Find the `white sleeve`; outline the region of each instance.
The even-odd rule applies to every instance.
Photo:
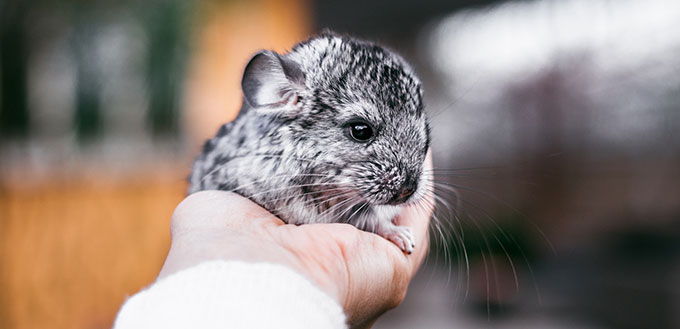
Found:
[[[178,272],[160,280],[128,299],[123,305],[118,314],[113,329],[151,328],[346,328],[345,316],[340,305],[333,299],[301,275],[284,266],[266,263],[249,263],[234,261],[210,261]]]

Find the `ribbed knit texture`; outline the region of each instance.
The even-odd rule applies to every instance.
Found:
[[[149,328],[346,328],[345,316],[339,304],[301,275],[284,266],[266,263],[249,263],[233,261],[210,261],[179,272],[162,279],[128,299],[119,311],[114,327],[116,329]]]

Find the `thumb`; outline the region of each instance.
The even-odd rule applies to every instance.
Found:
[[[232,192],[214,191],[203,191],[192,194],[183,200],[176,208],[173,214],[170,227],[173,238],[188,232],[205,231],[226,231],[243,233],[252,231],[251,225],[261,224],[282,225],[282,221],[255,203]]]

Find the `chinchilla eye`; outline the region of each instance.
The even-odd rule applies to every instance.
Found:
[[[348,131],[349,135],[354,141],[364,143],[362,142],[367,142],[371,140],[374,135],[373,128],[367,123],[362,121],[357,121],[348,123]]]

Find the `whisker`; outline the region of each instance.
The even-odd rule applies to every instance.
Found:
[[[368,203],[364,203],[355,211],[348,217],[347,222],[350,223],[353,216],[360,212],[364,207],[368,205]],[[364,224],[365,226],[365,223]]]
[[[312,183],[310,184],[301,184],[295,185],[276,188],[271,189],[252,194],[247,197],[251,198],[255,196],[256,196],[273,192],[289,190],[289,189],[305,187],[327,186],[334,186],[338,184],[334,183]]]
[[[295,177],[316,177],[329,178],[334,177],[329,175],[307,174],[293,174],[289,175],[285,174],[287,175],[280,175],[270,176],[250,182],[228,190],[227,191],[231,192],[235,192],[245,187],[256,185],[256,184],[276,178]]]
[[[507,168],[507,166],[480,166],[476,167],[471,167],[451,168],[432,168],[425,171],[460,171],[479,170],[489,170],[494,169],[494,170],[503,168]]]
[[[264,177],[256,180],[248,184],[251,185],[256,184],[256,183],[274,178],[297,177],[321,177],[330,178],[335,176],[328,174],[316,174],[299,173],[295,174],[283,174]],[[211,175],[219,171],[220,170],[228,168],[224,166],[219,166],[212,170],[207,174],[202,177],[200,182],[203,183],[205,179],[210,178]],[[240,186],[241,188],[246,186]]]
[[[493,252],[490,245],[488,240],[486,237],[482,228],[475,217],[470,215],[472,222],[477,228],[479,233],[483,240],[486,247],[488,254],[489,252],[489,257],[492,264],[492,268],[494,273],[495,284],[496,296],[500,296],[499,284],[498,277],[498,273],[494,258],[492,254]],[[492,231],[492,235],[505,251],[505,249],[500,241],[496,237],[496,236]],[[505,253],[509,261],[511,265],[513,263],[506,250]],[[483,249],[480,249],[480,253],[481,253],[483,257]],[[515,271],[513,265],[513,273],[517,273]],[[517,283],[517,278],[515,274],[515,279]],[[517,288],[518,292],[519,290],[518,284]],[[488,280],[488,274],[486,279]],[[487,304],[489,302],[487,299]],[[488,287],[488,281],[487,285]]]
[[[356,199],[358,198],[352,198],[354,199],[349,199],[352,200],[351,206],[347,206],[345,210],[343,210],[340,214],[336,216],[336,220],[339,221],[342,219],[345,214],[352,210],[353,207],[357,205],[356,204],[352,202],[358,200]],[[349,223],[349,220],[348,220],[343,221]]]
[[[481,254],[485,271],[486,283],[486,292],[487,296],[486,300],[487,314],[487,321],[490,321],[490,309],[489,290],[490,292],[489,286],[488,269],[485,255],[482,252]]]
[[[257,154],[247,154],[235,155],[225,162],[226,163],[227,163],[233,160],[246,158],[251,157],[267,157],[278,158],[298,160],[307,161],[313,162],[318,160],[313,158],[308,158],[290,155],[277,154],[259,153]]]
[[[350,204],[353,202],[357,199],[356,197],[352,197],[342,201],[335,205],[330,207],[319,215],[320,217],[333,212],[337,209],[342,206],[347,206],[345,205]],[[351,209],[351,207],[347,207],[340,215],[336,216],[335,217],[337,222],[339,220],[344,213],[348,211],[348,209]]]
[[[306,206],[310,205],[316,201],[321,199],[327,196],[327,199],[321,202],[317,203],[318,204],[325,202],[327,202],[345,197],[346,197],[352,194],[352,192],[342,192],[342,189],[329,189],[335,191],[340,191],[340,193],[332,194],[329,196],[324,195],[305,201],[304,204]],[[274,213],[278,212],[283,209],[289,207],[288,203],[274,209],[270,210],[270,212]],[[296,195],[292,195],[282,198],[286,200],[291,200],[300,196]],[[321,215],[317,215],[320,220],[322,217]]]
[[[339,187],[335,187],[337,188],[331,188],[320,190],[311,191],[299,194],[299,195],[294,194],[288,195],[282,197],[266,200],[269,202],[274,202],[282,200],[288,200],[299,197],[303,197],[310,194],[320,194],[319,196],[309,199],[306,203],[310,201],[316,201],[322,199],[325,197],[325,193],[337,191],[343,191],[346,189]]]
[[[457,260],[458,264],[462,264],[461,257],[464,261],[465,269],[465,293],[463,297],[463,302],[465,302],[469,296],[470,286],[470,263],[469,254],[467,248],[465,244],[464,231],[462,224],[459,217],[456,213],[451,213],[452,217],[459,223],[460,230],[456,229],[457,228],[451,226],[451,232],[455,238],[451,239],[444,238],[448,241],[454,241],[453,245],[457,252]],[[443,202],[443,198],[442,200],[438,195],[435,201]],[[440,223],[446,223],[448,222],[439,220]],[[460,249],[458,249],[458,245],[460,245]],[[450,279],[450,272],[449,274],[449,281]],[[458,271],[462,271],[462,268]],[[446,232],[447,230],[443,230]]]
[[[493,218],[491,215],[482,208],[471,202],[467,200],[461,199],[462,201],[480,211],[488,218],[491,223],[493,223],[503,237],[508,240],[512,242],[517,248],[524,259],[530,272],[530,273],[534,273],[530,263],[523,250],[517,241],[511,236],[507,234]],[[515,281],[516,289],[519,293],[519,286],[518,277],[514,263],[511,258],[507,250],[502,242],[498,238],[493,232],[492,235],[499,245],[504,251],[513,272],[514,277]],[[533,281],[538,294],[538,288],[532,274]],[[538,295],[539,301],[542,299]]]
[[[457,188],[464,190],[470,191],[481,195],[491,199],[510,209],[523,217],[528,219],[529,217],[517,209],[507,202],[500,199],[491,194],[481,191],[465,186],[451,183],[441,182],[434,182],[437,184]],[[529,220],[529,222],[532,226],[541,236],[544,241],[550,248],[555,255],[556,253],[555,248],[546,235],[536,224]]]

